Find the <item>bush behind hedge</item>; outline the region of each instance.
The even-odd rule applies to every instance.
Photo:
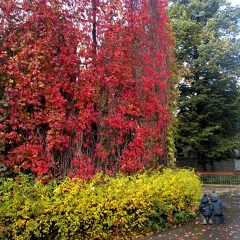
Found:
[[[75,240],[80,239],[129,239],[129,236],[136,237],[144,233],[155,231],[159,231],[187,222],[196,215],[196,211],[201,195],[201,184],[199,176],[191,170],[187,169],[165,169],[161,172],[157,171],[136,174],[132,176],[119,175],[116,177],[105,176],[101,174],[97,175],[89,181],[85,181],[80,179],[66,179],[59,184],[55,179],[46,184],[41,181],[34,181],[31,177],[23,175],[16,179],[1,179],[0,194],[0,239],[14,239],[18,240],[37,239],[56,239],[67,240],[71,239]]]

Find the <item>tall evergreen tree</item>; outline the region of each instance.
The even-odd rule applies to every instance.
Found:
[[[240,16],[240,6],[234,6],[224,0],[174,0],[170,2],[168,12],[171,24],[175,32],[176,42],[175,52],[179,71],[179,89],[178,130],[177,145],[184,153],[195,157],[202,166],[204,171],[206,171],[206,166],[209,162],[213,167],[213,161],[225,160],[234,156],[234,149],[239,146],[238,135],[239,109],[239,88],[238,81],[240,74],[240,37],[239,39],[240,26],[239,22]]]

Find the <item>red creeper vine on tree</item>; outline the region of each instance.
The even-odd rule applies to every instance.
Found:
[[[166,140],[167,128],[171,122],[171,114],[168,107],[168,101],[172,82],[169,68],[170,50],[172,46],[171,38],[168,32],[168,21],[165,10],[166,2],[157,0],[133,0],[105,1],[101,0],[61,1],[48,0],[28,1],[1,1],[0,39],[1,83],[0,128],[2,152],[1,158],[3,163],[11,168],[34,172],[37,176],[48,175],[52,177],[76,176],[87,179],[97,172],[102,171],[110,175],[120,171],[129,173],[166,163]]]

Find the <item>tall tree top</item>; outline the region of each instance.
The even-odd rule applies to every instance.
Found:
[[[195,60],[195,67],[199,67],[203,68],[203,63],[199,59],[203,59],[206,64],[210,64],[218,58],[218,64],[214,63],[217,68],[215,70],[219,72],[228,73],[228,75],[231,69],[233,75],[239,75],[238,66],[240,57],[239,52],[235,49],[239,49],[240,41],[239,37],[240,31],[240,6],[231,6],[231,4],[224,0],[209,0],[211,1],[203,0],[193,0],[181,1],[175,0],[177,1],[170,1],[169,14],[172,26],[175,32],[176,42],[176,54],[179,65],[189,63],[193,60]],[[223,51],[226,55],[226,51],[228,51],[227,56],[223,57]],[[205,64],[205,68],[209,68]],[[216,66],[219,64],[220,68]]]
[[[239,88],[237,81],[240,75],[240,70],[239,66],[240,60],[240,6],[233,6],[225,0],[177,0],[175,1],[170,1],[168,11],[171,23],[175,33],[176,46],[175,51],[179,72],[179,89],[180,91],[178,115],[179,127],[178,144],[185,149],[185,152],[193,154],[198,159],[204,163],[210,160],[220,160],[229,157],[235,148],[239,145],[237,135],[237,124],[239,120]]]

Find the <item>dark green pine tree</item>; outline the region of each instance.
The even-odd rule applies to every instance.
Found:
[[[213,162],[229,159],[234,157],[234,149],[239,147],[239,137],[240,95],[238,81],[240,77],[240,6],[233,7],[224,0],[177,0],[175,1],[170,1],[168,12],[172,27],[175,33],[176,41],[175,53],[179,72],[179,92],[178,112],[177,116],[178,120],[178,133],[176,141],[177,148],[183,150],[183,153],[193,156],[202,166],[205,172],[207,162],[213,166]]]

